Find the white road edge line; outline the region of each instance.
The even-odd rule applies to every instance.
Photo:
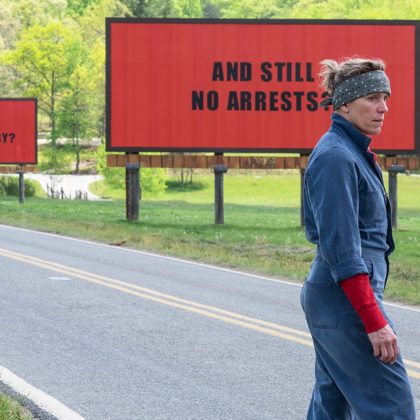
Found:
[[[109,248],[126,252],[136,253],[157,258],[166,259],[172,261],[213,269],[233,274],[244,276],[255,279],[283,284],[301,288],[302,284],[253,274],[249,273],[217,266],[183,259],[175,257],[167,256],[150,252],[137,250],[124,247],[118,247],[98,242],[82,239],[69,237],[67,236],[17,227],[0,224],[0,228],[5,228],[13,230],[20,230],[37,234],[54,237],[87,244]],[[388,306],[410,311],[420,313],[420,309],[419,308],[383,301],[383,304]]]
[[[4,367],[0,366],[0,381],[2,382],[24,397],[32,401],[38,407],[61,420],[85,420],[85,418],[69,408],[59,401],[31,385]]]

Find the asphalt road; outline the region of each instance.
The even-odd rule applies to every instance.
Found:
[[[0,364],[88,419],[304,419],[313,381],[313,351],[299,303],[300,286],[289,283],[111,246],[0,226]],[[404,358],[407,362],[415,395],[417,412],[420,417],[420,310],[387,306],[397,326]]]

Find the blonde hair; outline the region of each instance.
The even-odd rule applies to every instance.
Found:
[[[322,66],[319,75],[321,79],[321,85],[331,96],[334,91],[335,87],[346,79],[372,71],[377,70],[385,70],[385,64],[383,60],[379,59],[371,59],[354,57],[352,58],[346,58],[339,62],[332,59],[326,59],[320,62]]]

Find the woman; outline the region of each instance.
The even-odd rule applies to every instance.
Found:
[[[383,183],[381,171],[369,146],[372,136],[380,133],[388,107],[387,101],[391,94],[390,84],[382,60],[360,59],[356,58],[342,61],[324,60],[320,76],[324,87],[330,95],[321,105],[333,105],[332,126],[321,138],[311,154],[305,173],[304,196],[304,211],[307,240],[317,245],[317,253],[302,290],[301,301],[313,340],[316,354],[315,375],[316,380],[307,419],[414,420],[415,416],[413,397],[392,324],[382,305],[382,297],[388,274],[388,257],[394,248],[391,229],[390,207]]]

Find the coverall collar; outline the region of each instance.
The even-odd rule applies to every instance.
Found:
[[[331,117],[332,123],[332,129],[337,129],[342,132],[345,136],[349,138],[360,148],[362,152],[366,152],[371,142],[371,139],[362,133],[350,122],[346,119],[340,115],[334,112]]]

